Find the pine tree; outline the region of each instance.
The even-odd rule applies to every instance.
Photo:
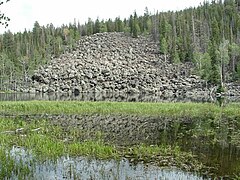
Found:
[[[217,53],[217,47],[215,43],[216,42],[210,42],[209,45],[208,53],[211,59],[211,68],[212,66],[211,71],[209,77],[210,84],[211,83],[217,85],[219,85],[220,80],[219,65],[219,61],[217,55],[218,51]]]
[[[117,17],[115,20],[115,30],[118,32],[123,32],[124,29],[122,19],[121,21],[120,17]]]
[[[211,32],[212,30],[211,35],[211,41],[216,43],[216,45],[219,45],[221,40],[220,32],[217,20],[216,19],[215,17],[212,22],[211,28],[212,26]]]
[[[172,61],[174,64],[178,64],[182,62],[180,60],[179,53],[175,50],[174,50],[171,57]]]
[[[147,33],[151,32],[152,24],[150,17],[150,14],[148,8],[146,7],[144,12],[143,21],[143,30],[144,34],[149,34]]]
[[[115,30],[115,25],[113,21],[111,20],[113,19],[108,19],[107,23],[106,21],[107,25],[107,32],[114,32]]]
[[[133,37],[137,37],[143,34],[147,35],[150,34],[157,44],[159,42],[159,50],[164,56],[165,62],[169,56],[169,62],[174,63],[194,62],[199,75],[206,80],[217,85],[224,83],[230,76],[235,80],[240,79],[240,55],[239,51],[240,43],[240,17],[239,13],[240,9],[239,2],[234,0],[214,1],[211,3],[206,1],[200,6],[196,8],[191,8],[175,12],[155,12],[151,14],[146,7],[143,16],[139,15],[135,12],[127,18],[121,20],[118,16],[114,20],[110,19],[100,21],[97,17],[96,21],[89,18],[85,24],[76,23],[75,19],[73,24],[63,25],[60,27],[54,27],[53,23],[41,27],[37,21],[34,23],[32,31],[25,31],[14,34],[9,31],[0,36],[0,50],[1,62],[5,65],[0,68],[2,74],[12,76],[12,72],[23,73],[23,59],[27,64],[28,73],[39,65],[50,61],[52,56],[58,56],[65,51],[74,49],[76,40],[80,39],[81,36],[89,35],[100,32],[125,32]],[[4,16],[0,16],[3,24],[5,24]],[[4,64],[3,57],[5,58]]]
[[[100,31],[101,33],[109,31],[107,29],[107,27],[106,23],[102,20],[100,26]]]
[[[200,75],[207,83],[210,79],[211,75],[212,64],[211,63],[211,58],[210,56],[207,52],[203,54],[201,60],[202,68],[201,66]]]
[[[134,12],[134,16],[133,21],[132,28],[131,32],[132,30],[132,36],[135,38],[137,38],[140,32],[139,22],[138,21],[138,17],[136,12]]]
[[[34,24],[33,31],[32,29],[33,37],[33,44],[39,51],[40,46],[39,42],[40,44],[41,34],[41,28],[38,22],[36,21]]]
[[[87,24],[87,35],[92,35],[94,31],[93,28],[93,20],[92,22],[91,18],[89,18]]]
[[[236,71],[236,65],[238,56],[239,58],[240,53],[240,49],[239,45],[235,44],[237,43],[232,43],[230,46],[230,56],[231,62],[230,64],[231,70],[233,74],[234,75]]]
[[[99,19],[97,18],[94,25],[94,33],[99,33],[100,31],[101,25]]]

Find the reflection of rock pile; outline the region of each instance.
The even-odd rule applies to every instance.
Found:
[[[128,36],[123,33],[102,33],[84,37],[77,43],[77,46],[73,52],[64,54],[57,58],[52,60],[50,64],[45,67],[40,68],[32,77],[33,83],[32,91],[43,92],[101,92],[105,91],[110,92],[136,93],[140,92],[166,94],[181,94],[185,92],[193,92],[197,90],[201,90],[202,82],[197,76],[190,76],[190,70],[191,68],[186,65],[172,65],[163,61],[163,57],[159,54],[157,45],[149,38],[143,37],[135,39]]]
[[[18,118],[22,118],[28,121],[36,120],[41,119],[49,120],[53,124],[58,126],[59,125],[66,131],[73,131],[80,132],[79,135],[80,140],[93,139],[97,134],[102,133],[104,141],[107,141],[116,143],[119,145],[123,145],[145,143],[152,143],[154,144],[160,142],[160,133],[166,128],[168,124],[175,120],[175,119],[164,117],[145,116],[129,115],[103,115],[99,114],[77,115],[59,115],[37,114],[35,115],[28,115],[18,116]],[[182,119],[178,119],[178,123],[185,121],[186,117]],[[8,115],[4,117],[9,117]]]

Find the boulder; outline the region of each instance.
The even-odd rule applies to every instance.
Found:
[[[155,43],[150,36],[141,36],[138,38],[133,38],[123,33],[115,32],[110,33],[100,33],[89,36],[82,37],[76,44],[76,48],[72,51],[67,51],[58,58],[53,58],[49,64],[36,70],[32,78],[32,84],[31,91],[47,93],[52,92],[71,92],[75,94],[78,94],[82,92],[98,92],[109,91],[132,94],[137,93],[166,94],[170,95],[181,92],[189,91],[190,92],[197,88],[201,87],[205,82],[195,75],[190,75],[192,70],[190,64],[171,64],[168,60],[166,63],[163,56],[159,51],[158,44]]]

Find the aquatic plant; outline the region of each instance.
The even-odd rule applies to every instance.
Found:
[[[0,148],[0,179],[9,179],[14,174],[19,174],[18,180],[19,179],[23,179],[30,174],[30,170],[28,166],[29,165],[24,164],[22,160],[21,159],[17,161],[12,157],[11,158],[10,150],[5,148],[2,145]]]

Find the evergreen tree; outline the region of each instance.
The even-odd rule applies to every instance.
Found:
[[[22,78],[24,73],[29,73],[38,66],[43,64],[49,62],[52,56],[59,56],[67,50],[73,50],[75,46],[75,42],[83,36],[101,32],[124,32],[136,38],[140,35],[151,35],[155,42],[159,43],[159,50],[164,56],[166,62],[168,56],[171,63],[179,63],[192,62],[195,64],[197,72],[201,77],[213,84],[222,84],[229,79],[229,73],[234,80],[240,79],[240,44],[240,27],[239,2],[234,0],[221,1],[214,1],[211,3],[206,1],[200,6],[196,8],[191,8],[175,12],[155,12],[151,14],[146,7],[143,16],[139,15],[135,12],[127,18],[122,20],[117,16],[114,20],[110,19],[100,21],[97,17],[96,21],[89,18],[85,24],[76,23],[76,19],[73,23],[59,27],[54,27],[53,23],[42,27],[37,21],[34,23],[32,31],[28,31],[20,32],[15,34],[9,31],[0,36],[0,51],[1,63],[5,64],[0,68],[2,76],[7,76],[12,77],[16,74],[21,74]],[[0,23],[5,26],[9,19],[2,14]]]
[[[41,34],[41,28],[38,22],[36,21],[34,24],[33,31],[32,29],[33,39],[33,44],[39,51],[40,46],[39,42],[40,44]]]
[[[231,58],[230,68],[233,74],[234,75],[236,71],[237,58],[239,58],[240,52],[240,46],[235,43],[232,43],[230,46],[230,60]]]
[[[92,22],[91,18],[89,18],[87,24],[87,35],[92,35],[94,31],[93,28],[93,20]]]
[[[212,27],[211,31],[212,29],[211,37],[211,41],[217,43],[215,44],[219,45],[221,40],[220,32],[217,20],[216,19],[215,17],[212,22]]]
[[[94,33],[99,33],[100,31],[101,25],[99,19],[97,18],[95,22],[94,29]]]
[[[179,53],[175,50],[174,50],[171,57],[172,61],[174,64],[178,64],[182,62],[180,60]]]
[[[106,23],[102,20],[100,26],[100,31],[101,33],[106,32],[108,31]]]
[[[200,72],[200,76],[207,82],[210,80],[211,74],[212,65],[211,62],[211,58],[210,56],[207,52],[203,54],[201,58],[201,64],[202,64]]]
[[[118,17],[115,19],[115,31],[119,32],[123,32],[124,28],[122,20]]]
[[[217,53],[217,47],[214,41],[213,43],[209,43],[209,48],[208,53],[211,59],[211,69],[210,73],[209,78],[210,83],[217,85],[219,85],[220,80],[219,65],[219,61],[217,55],[218,51]]]
[[[150,14],[148,8],[146,7],[144,12],[143,21],[143,33],[145,34],[149,34],[147,33],[151,32],[152,24],[150,17]]]
[[[134,12],[134,16],[132,28],[131,33],[132,31],[132,36],[135,38],[137,38],[140,32],[139,22],[138,21],[138,17],[136,12]]]
[[[115,30],[115,25],[113,21],[111,20],[113,19],[108,19],[107,23],[106,21],[107,25],[107,32],[114,32]]]

